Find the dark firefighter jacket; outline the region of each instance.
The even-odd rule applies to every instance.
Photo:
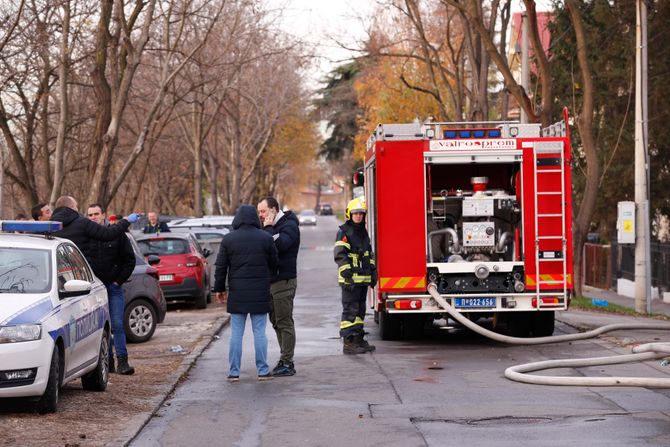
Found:
[[[364,221],[360,224],[356,224],[349,220],[339,227],[334,249],[334,259],[338,266],[338,282],[342,285],[346,284],[361,285],[375,285],[377,280],[376,266],[368,234],[364,226]]]

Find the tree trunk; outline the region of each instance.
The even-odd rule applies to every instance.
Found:
[[[55,154],[53,184],[50,196],[49,203],[54,204],[61,194],[64,174],[63,166],[65,145],[65,136],[69,119],[68,104],[68,80],[69,58],[69,46],[68,42],[69,38],[70,16],[70,0],[63,1],[63,25],[62,34],[61,57],[59,71],[60,95],[60,113],[58,125],[58,131]]]
[[[577,56],[579,63],[583,86],[582,108],[577,118],[577,125],[581,138],[586,161],[586,176],[584,194],[575,223],[574,233],[574,286],[578,296],[582,295],[582,277],[581,272],[582,252],[595,206],[598,192],[598,184],[600,176],[600,163],[593,131],[594,97],[594,88],[592,75],[588,60],[586,35],[582,23],[579,9],[574,0],[566,0],[566,4],[575,32],[577,47]]]

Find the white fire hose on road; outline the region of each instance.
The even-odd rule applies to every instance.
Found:
[[[527,373],[551,368],[582,367],[625,363],[655,359],[670,356],[670,343],[648,343],[633,347],[633,354],[581,359],[550,360],[524,364],[510,367],[505,370],[505,377],[515,381],[534,384],[551,385],[604,386],[634,386],[664,388],[670,388],[670,378],[618,377],[582,377],[544,376],[532,375]],[[611,324],[589,331],[572,334],[531,338],[522,338],[503,335],[481,327],[461,314],[438,293],[435,283],[430,283],[427,288],[428,292],[449,315],[464,326],[477,333],[499,342],[517,345],[535,345],[571,341],[592,338],[604,333],[619,330],[670,330],[670,324],[657,323],[641,324]]]

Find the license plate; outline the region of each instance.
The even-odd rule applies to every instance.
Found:
[[[159,277],[159,281],[172,281],[174,278],[175,277],[171,274],[168,274],[164,275],[160,275]]]
[[[455,298],[455,307],[464,308],[496,308],[496,298]]]

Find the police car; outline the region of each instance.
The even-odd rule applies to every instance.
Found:
[[[108,362],[110,323],[106,288],[94,275],[85,258],[74,244],[68,240],[51,237],[49,233],[61,228],[61,222],[41,222],[1,221],[0,226],[0,320],[0,398],[16,398],[31,397],[37,401],[36,408],[40,413],[56,412],[59,388],[70,381],[81,378],[84,390],[104,391],[107,385],[109,369]]]

